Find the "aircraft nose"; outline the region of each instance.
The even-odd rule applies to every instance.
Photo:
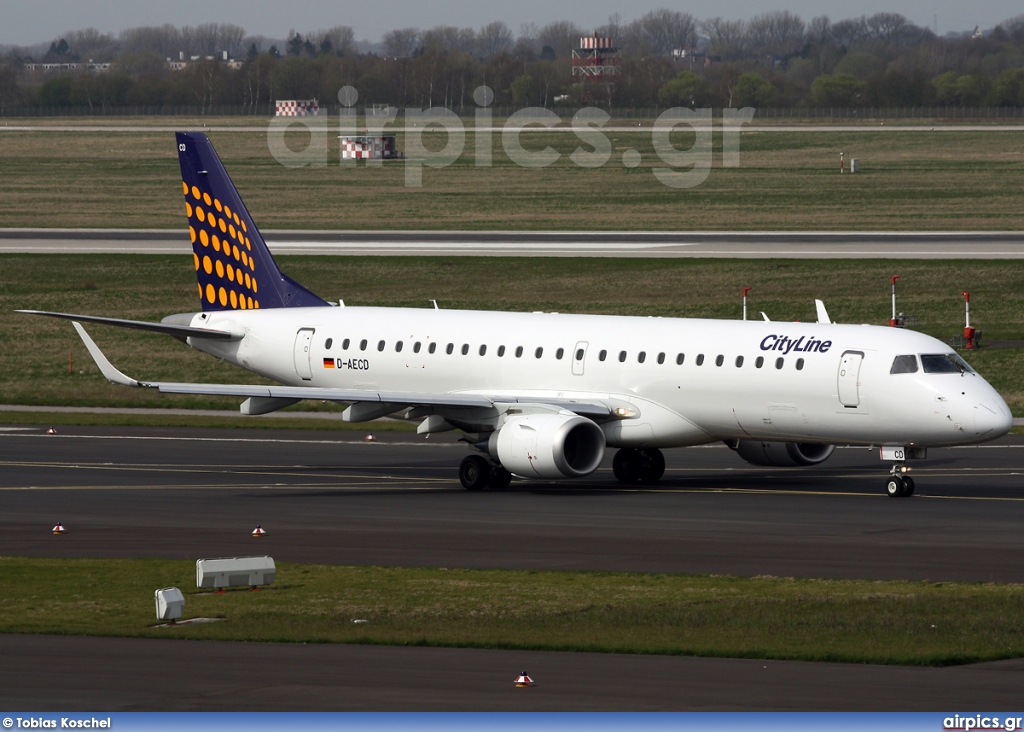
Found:
[[[980,436],[995,438],[1003,435],[1009,432],[1013,425],[1012,414],[1008,406],[997,394],[994,399],[990,398],[982,401],[974,407],[975,421],[975,432]]]

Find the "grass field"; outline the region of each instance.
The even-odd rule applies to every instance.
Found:
[[[523,147],[533,152],[551,147],[561,155],[553,166],[529,169],[514,164],[505,153],[500,132],[492,134],[493,165],[477,167],[473,139],[468,139],[463,156],[449,168],[423,170],[423,187],[405,187],[405,162],[392,160],[379,167],[340,167],[336,131],[327,132],[328,165],[295,169],[282,166],[270,155],[265,131],[213,132],[210,136],[261,228],[329,229],[578,230],[1024,230],[1024,136],[1021,132],[951,131],[918,132],[755,132],[741,135],[739,168],[722,168],[721,132],[714,132],[713,167],[705,183],[691,189],[673,189],[657,181],[652,170],[667,166],[654,152],[651,131],[609,132],[610,162],[592,169],[577,166],[568,157],[582,142],[569,133],[531,132],[522,136]],[[184,227],[177,160],[171,132],[64,132],[52,131],[0,131],[0,227]],[[860,175],[838,175],[839,151],[862,161]],[[693,134],[683,128],[673,136],[673,145],[684,151],[693,143]],[[437,150],[446,140],[443,133],[425,134],[426,147]],[[639,167],[627,169],[622,155],[631,149],[641,154]],[[303,144],[303,133],[295,132],[293,142]],[[399,134],[399,149],[408,144]]]
[[[599,313],[624,315],[740,318],[740,287],[751,286],[751,314],[763,310],[776,320],[814,320],[814,297],[824,297],[832,318],[838,322],[884,324],[890,314],[889,275],[901,274],[899,307],[916,318],[916,328],[945,340],[963,328],[962,290],[972,292],[972,322],[989,339],[1024,340],[1024,261],[951,262],[654,259],[282,257],[284,271],[328,299],[343,298],[347,305],[392,305],[428,308],[435,298],[441,307]],[[0,257],[0,331],[7,346],[0,350],[0,402],[38,405],[236,408],[239,400],[167,395],[109,385],[101,376],[68,322],[16,314],[18,308],[75,312],[157,321],[169,313],[196,311],[194,270],[188,258],[171,256],[58,255],[7,255]],[[255,377],[190,349],[166,336],[92,325],[91,332],[120,370],[140,378],[176,381],[254,382]],[[1024,415],[1024,350],[1017,348],[982,349],[966,357],[1003,395],[1017,415]],[[335,406],[304,402],[299,408],[337,410]],[[69,373],[69,351],[74,359],[74,373]]]
[[[416,645],[716,656],[917,665],[949,665],[1024,656],[1024,593],[1019,585],[877,581],[805,580],[773,577],[687,576],[658,574],[359,567],[279,563],[275,584],[259,592],[231,591],[224,595],[195,591],[195,562],[163,560],[79,560],[0,557],[0,633],[42,633],[279,642]],[[181,587],[186,599],[184,617],[223,618],[221,622],[172,628],[157,627],[152,592],[167,585]]]

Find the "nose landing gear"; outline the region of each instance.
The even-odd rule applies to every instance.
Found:
[[[893,466],[891,475],[886,484],[886,492],[889,497],[909,497],[913,495],[915,488],[914,479],[907,474],[899,472],[901,470],[909,470],[905,466],[897,464]]]

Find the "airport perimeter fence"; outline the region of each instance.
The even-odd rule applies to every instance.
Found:
[[[830,121],[885,120],[990,120],[1024,120],[1024,107],[974,107],[932,106],[928,107],[844,107],[758,108],[754,110],[754,120]],[[252,106],[219,105],[211,106],[147,106],[135,105],[96,107],[0,107],[0,118],[144,117],[149,116],[192,117],[249,117],[265,119],[274,116],[275,108],[272,103]],[[606,110],[614,120],[654,120],[665,114],[666,108],[611,108]],[[524,108],[495,106],[487,108],[493,121],[503,120]],[[379,106],[370,108],[356,108],[357,114],[371,119],[389,116],[392,112]],[[572,107],[555,107],[551,109],[560,119],[569,120],[586,105]],[[320,107],[319,117],[337,119],[342,109],[341,105],[325,105]],[[479,111],[473,105],[453,110],[468,121]],[[395,119],[403,119],[406,111],[398,108]],[[722,111],[714,108],[713,117],[720,118]]]

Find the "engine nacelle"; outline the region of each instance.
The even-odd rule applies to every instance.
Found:
[[[488,452],[499,461],[504,468],[514,474],[529,478],[555,479],[586,476],[596,470],[604,457],[605,437],[601,429],[591,420],[573,414],[529,414],[511,417],[488,439]]]
[[[801,467],[819,464],[831,456],[835,449],[834,445],[815,443],[767,442],[756,440],[740,440],[727,443],[741,458],[750,463],[761,466],[786,467]]]

